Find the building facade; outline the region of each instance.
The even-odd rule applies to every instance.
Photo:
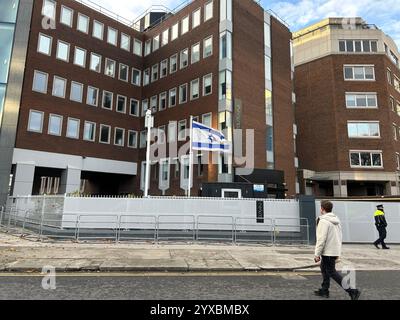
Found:
[[[252,0],[194,0],[175,12],[149,13],[133,24],[83,1],[66,0],[6,1],[17,15],[15,34],[8,42],[13,49],[1,125],[1,189],[3,202],[9,191],[13,195],[78,193],[91,194],[128,194],[141,195],[144,189],[146,146],[145,113],[150,107],[155,118],[155,135],[153,143],[161,150],[165,150],[162,157],[152,163],[150,195],[185,195],[188,188],[188,153],[177,153],[187,142],[190,116],[205,124],[224,131],[231,143],[237,138],[234,129],[254,129],[255,151],[253,168],[284,171],[288,197],[296,194],[296,170],[292,74],[293,70],[290,47],[291,33],[287,27]],[[235,182],[239,166],[231,156],[203,153],[195,155],[193,194],[197,194],[203,182]]]
[[[331,18],[294,33],[296,120],[298,131],[297,149],[301,169],[299,173],[302,193],[336,197],[357,196],[399,195],[400,147],[400,86],[399,51],[393,40],[374,25],[369,25],[360,18]]]

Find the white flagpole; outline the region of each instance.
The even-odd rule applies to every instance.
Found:
[[[192,144],[193,138],[193,116],[191,116],[190,119],[190,142],[189,161],[189,172],[188,191],[188,197],[191,197],[191,193],[193,177],[193,142]]]

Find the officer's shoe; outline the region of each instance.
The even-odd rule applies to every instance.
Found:
[[[374,246],[378,249],[380,250],[380,248],[377,243],[374,243]]]
[[[390,250],[390,248],[386,246],[385,246],[381,249],[386,250]]]
[[[329,292],[329,291],[323,289],[319,289],[319,290],[314,291],[315,296],[322,297],[322,298],[326,298],[328,299],[330,295]]]
[[[361,291],[357,289],[350,289],[348,292],[350,296],[351,300],[359,300],[361,293]]]

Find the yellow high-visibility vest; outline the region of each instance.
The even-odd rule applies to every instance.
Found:
[[[384,216],[385,215],[383,211],[379,210],[377,210],[374,215],[375,217],[380,216]]]

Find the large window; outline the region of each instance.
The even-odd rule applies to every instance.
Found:
[[[188,86],[187,84],[184,84],[179,87],[179,104],[182,104],[187,102],[187,98]]]
[[[76,82],[72,81],[71,84],[70,96],[70,100],[73,101],[81,103],[83,98],[83,84]]]
[[[130,36],[123,33],[121,33],[121,38],[120,45],[121,49],[125,50],[130,52],[131,48],[131,38]]]
[[[60,40],[58,40],[57,47],[57,54],[56,52],[57,59],[67,62],[69,62],[69,56],[70,48],[70,44],[67,43]]]
[[[213,18],[213,1],[211,1],[206,4],[205,3],[204,14],[204,21],[208,21],[209,19]]]
[[[346,107],[349,108],[377,108],[378,106],[377,97],[377,93],[346,93]]]
[[[105,144],[110,144],[111,134],[111,128],[110,126],[101,124],[100,127],[100,129],[99,142]]]
[[[199,43],[192,45],[191,54],[191,64],[192,64],[196,63],[200,61],[200,43]]]
[[[104,109],[112,110],[113,108],[113,93],[108,91],[105,91],[104,89],[103,93],[102,106]]]
[[[2,23],[0,25],[0,83],[7,83],[8,79],[9,67],[10,62],[13,43],[14,33],[14,25],[10,24]],[[0,11],[0,17],[3,13],[2,10],[4,10],[2,1],[0,5],[2,9]]]
[[[162,35],[161,46],[164,46],[168,44],[169,40],[169,29],[168,29],[164,31],[163,30]]]
[[[138,40],[139,39],[134,39],[134,46],[133,51],[135,55],[142,56],[142,41]]]
[[[72,27],[73,19],[73,10],[67,7],[63,6],[61,6],[61,10],[60,21],[61,23],[70,27]]]
[[[84,33],[88,33],[89,27],[89,17],[86,16],[79,13],[78,15],[77,26],[77,30],[82,32]]]
[[[351,167],[357,168],[355,167],[376,168],[381,168],[383,167],[383,163],[382,152],[380,151],[351,151],[350,154],[350,161]]]
[[[100,40],[103,40],[104,32],[104,24],[97,21],[94,21],[93,24],[93,30],[92,34],[94,38],[96,38]]]
[[[116,29],[109,27],[108,26],[107,41],[108,43],[112,45],[117,46],[118,32]]]
[[[176,24],[172,26],[171,31],[171,41],[172,41],[178,38],[179,34],[179,23],[176,23]]]
[[[80,66],[84,68],[86,67],[86,51],[87,50],[76,47],[75,46],[74,63],[74,64]]]
[[[137,86],[141,86],[141,71],[137,69],[133,68],[132,71],[132,84]]]
[[[101,71],[101,65],[102,57],[100,55],[93,53],[91,53],[90,66],[90,70],[100,73]]]
[[[114,145],[122,147],[124,146],[125,134],[125,129],[119,128],[115,128],[114,137]]]
[[[130,99],[130,106],[129,113],[130,115],[138,117],[139,115],[139,101],[135,99]]]
[[[37,51],[41,53],[49,56],[51,55],[52,43],[52,37],[45,35],[40,33],[38,39],[38,46]]]
[[[204,40],[203,47],[203,58],[206,58],[212,56],[213,52],[213,37],[211,36]]]
[[[126,113],[127,99],[127,97],[119,95],[117,97],[117,110],[115,111],[122,113]]]
[[[56,2],[51,0],[44,0],[43,3],[42,11],[42,15],[43,15],[54,20],[55,20],[56,14]],[[1,5],[3,6],[4,4],[2,3]]]
[[[68,118],[67,128],[67,132],[66,135],[68,138],[75,139],[79,139],[80,120],[78,119]]]
[[[130,148],[134,148],[136,149],[137,147],[138,133],[135,131],[129,130],[128,135],[128,147]]]
[[[185,49],[181,51],[180,56],[180,69],[186,68],[188,66],[189,62],[189,49]]]
[[[170,74],[174,73],[176,72],[178,67],[177,68],[178,58],[176,53],[175,55],[171,56],[170,59]]]
[[[33,132],[40,133],[42,132],[43,124],[43,119],[44,115],[43,112],[42,112],[31,110],[29,115],[28,130],[29,131]]]
[[[375,73],[374,66],[344,66],[344,74],[345,80],[356,81],[371,81],[375,80]]]
[[[107,58],[105,60],[105,69],[104,71],[105,75],[109,76],[114,78],[115,77],[116,63],[114,60]]]
[[[232,35],[230,32],[226,31],[226,32],[221,33],[220,38],[220,58],[221,60],[226,58],[228,59],[232,59]]]
[[[48,74],[38,71],[35,70],[34,72],[33,85],[32,90],[38,92],[43,93],[47,93],[48,75]]]
[[[199,79],[196,79],[191,82],[191,96],[190,94],[191,100],[193,100],[198,99],[200,94],[199,81]]]
[[[159,65],[157,64],[155,65],[153,65],[152,70],[152,72],[151,81],[154,82],[158,80]]]
[[[353,121],[349,121],[348,124],[348,134],[349,138],[379,138],[380,136],[380,128],[379,121],[373,122],[365,122],[361,121],[359,122]]]
[[[119,80],[121,80],[127,82],[128,82],[129,71],[129,67],[127,65],[120,63],[119,66]]]
[[[378,51],[377,46],[377,40],[340,40],[339,43],[339,51],[342,52],[352,53],[353,52],[359,52],[357,53],[365,52],[369,53],[372,52],[376,52]]]
[[[184,18],[183,18],[181,22],[181,35],[182,35],[186,34],[189,30],[189,16],[188,16]]]
[[[204,75],[203,82],[203,96],[207,96],[212,94],[212,74],[210,74],[205,76]]]
[[[54,115],[52,113],[49,117],[48,134],[51,135],[57,136],[61,136],[62,132],[62,127],[63,117],[58,115]]]
[[[52,95],[56,97],[63,98],[65,98],[66,86],[67,80],[59,77],[58,76],[54,76],[53,82],[53,86]]]
[[[99,89],[94,87],[89,86],[87,92],[87,104],[93,106],[98,106],[98,103]]]
[[[199,26],[201,22],[201,8],[199,8],[193,12],[192,17],[192,29],[193,29]]]
[[[85,121],[84,128],[84,134],[83,139],[86,141],[94,142],[95,141],[96,129],[96,124],[93,122]]]

